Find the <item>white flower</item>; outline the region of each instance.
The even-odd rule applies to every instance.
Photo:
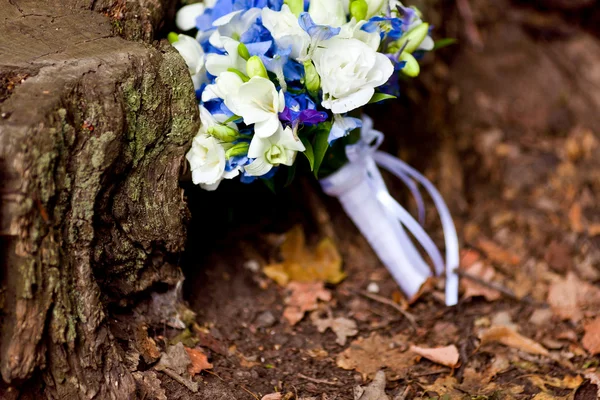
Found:
[[[254,128],[256,136],[262,138],[266,138],[274,134],[280,125],[278,114],[284,110],[285,106],[284,92],[280,90],[278,93],[274,84],[268,79],[257,76],[253,77],[247,82],[242,84],[235,91],[235,87],[239,82],[233,82],[233,79],[228,79],[225,88],[225,83],[221,83],[221,75],[217,82],[218,89],[224,94],[225,105],[236,115],[243,117],[244,123],[248,125],[255,124]]]
[[[309,13],[314,22],[319,25],[325,25],[335,27],[339,27],[347,22],[346,13],[344,10],[344,0],[310,0]]]
[[[340,38],[352,38],[360,40],[366,44],[374,50],[378,50],[381,40],[381,38],[379,30],[375,30],[374,32],[370,33],[366,31],[362,30],[362,28],[368,21],[364,20],[359,22],[357,22],[353,17],[352,20],[342,26],[339,35]]]
[[[207,190],[215,190],[220,182],[224,178],[226,164],[225,153],[225,148],[219,143],[217,139],[206,134],[198,134],[194,139],[192,143],[192,147],[189,151],[186,156],[191,168],[193,182],[200,185]]]
[[[187,31],[196,28],[196,21],[197,17],[204,14],[207,5],[204,3],[196,3],[194,4],[187,5],[178,10],[176,17],[176,26],[182,31]]]
[[[311,40],[309,34],[301,28],[298,22],[298,18],[292,13],[288,5],[284,4],[280,12],[274,11],[265,7],[262,11],[262,20],[263,24],[270,32],[279,48],[284,49],[291,48],[291,52],[290,57],[297,60],[303,58],[306,54]]]
[[[235,11],[217,19],[213,22],[213,26],[218,29],[210,36],[210,43],[217,48],[223,48],[224,44],[223,39],[224,37],[231,38],[238,40],[248,31],[261,15],[261,10],[258,8],[252,8],[246,11],[242,10]]]
[[[387,0],[366,0],[368,7],[366,18],[367,20],[377,15],[379,15],[387,11],[387,8],[389,4]]]
[[[320,76],[323,92],[322,106],[337,114],[345,113],[367,104],[373,96],[376,87],[385,84],[393,73],[394,68],[390,60],[384,55],[376,51],[360,40],[336,37],[323,42],[315,52],[313,60]]]
[[[197,89],[207,80],[205,66],[205,54],[200,44],[193,38],[189,36],[180,34],[177,41],[172,44],[173,46],[180,54],[184,59],[187,65],[193,81],[195,89]]]
[[[306,149],[302,142],[298,139],[290,126],[284,129],[280,123],[275,134],[267,138],[262,138],[256,135],[251,142],[248,153],[249,158],[255,159],[253,162],[245,167],[245,171],[251,176],[262,176],[268,173],[274,166],[285,165],[289,166],[293,165],[296,155],[298,151],[304,152]]]
[[[211,114],[203,105],[199,105],[200,115],[200,120],[201,124],[198,134],[203,135],[208,134],[208,130],[216,125],[222,125],[230,118],[225,114]],[[234,122],[230,122],[225,125],[237,131],[239,130],[237,126]]]
[[[233,68],[243,72],[246,70],[246,61],[239,55],[238,50],[239,42],[230,38],[222,37],[221,40],[227,55],[212,54],[208,54],[206,60],[206,68],[209,73],[214,76],[218,76],[223,72],[227,71],[229,68]]]

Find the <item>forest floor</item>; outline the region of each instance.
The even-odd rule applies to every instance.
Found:
[[[188,254],[183,262],[186,275],[185,296],[197,318],[180,340],[206,354],[213,366],[194,376],[199,390],[195,394],[165,375],[159,374],[168,398],[227,399],[271,399],[366,400],[403,399],[596,399],[600,394],[600,142],[598,135],[600,82],[600,47],[595,36],[573,22],[570,15],[495,2],[475,2],[473,13],[483,46],[478,50],[468,44],[469,37],[477,46],[477,34],[446,30],[466,40],[427,63],[420,86],[409,86],[404,100],[374,114],[378,128],[388,133],[389,149],[400,145],[400,155],[423,171],[438,185],[452,208],[462,245],[460,304],[450,309],[443,305],[443,282],[433,282],[409,305],[390,276],[336,202],[317,193],[312,184],[300,183],[274,197],[261,188],[228,187],[217,195],[188,190],[194,219]],[[340,283],[278,284],[263,273],[265,266],[283,261],[278,247],[286,240],[297,240],[299,232],[285,234],[298,225],[306,232],[309,257],[321,239],[333,235],[347,277]],[[368,385],[379,370],[386,372],[386,384],[361,396],[355,387]],[[426,225],[440,244],[441,234],[434,212],[429,212]],[[198,257],[193,244],[200,239],[211,244],[211,255]],[[395,131],[410,132],[410,138],[390,139]],[[324,257],[307,262],[327,266],[332,262]],[[293,306],[308,310],[302,320]],[[157,341],[169,334],[153,332]],[[409,199],[399,187],[398,198]]]

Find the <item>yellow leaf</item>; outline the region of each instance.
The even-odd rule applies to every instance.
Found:
[[[306,244],[304,232],[301,226],[297,225],[286,234],[286,238],[280,249],[283,260],[282,263],[268,265],[262,270],[266,275],[275,281],[280,285],[285,286],[291,281],[302,282],[313,282],[318,281],[336,284],[342,281],[346,276],[341,269],[342,265],[342,259],[337,249],[332,241],[328,238],[323,239],[312,252],[306,248]]]

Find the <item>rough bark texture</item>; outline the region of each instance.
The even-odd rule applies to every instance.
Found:
[[[172,289],[167,300],[173,306],[182,276],[176,260],[184,245],[187,210],[178,181],[184,154],[199,122],[190,79],[183,61],[167,44],[149,44],[165,13],[171,13],[176,2],[167,0],[112,1],[108,0],[30,1],[0,0],[0,249],[0,367],[3,380],[14,388],[0,388],[0,398],[17,398],[20,385],[34,378],[48,398],[75,399],[135,399],[136,385],[107,320],[107,307],[137,304],[158,285]]]

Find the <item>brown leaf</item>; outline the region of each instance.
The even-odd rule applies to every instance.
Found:
[[[292,325],[297,324],[304,316],[307,311],[312,311],[317,309],[319,300],[327,302],[331,300],[331,292],[325,289],[323,282],[301,283],[297,282],[293,282],[288,285],[288,289],[291,290],[291,294],[286,300],[286,307],[283,313],[284,318]]]
[[[314,250],[307,249],[304,232],[301,225],[297,225],[286,234],[286,238],[281,247],[281,254],[284,261],[281,263],[268,265],[262,270],[266,275],[284,287],[290,282],[311,282],[318,281],[336,284],[342,281],[347,276],[341,271],[342,263],[342,259],[337,249],[332,241],[328,238],[323,239]]]
[[[589,309],[597,313],[600,308],[600,289],[586,282],[581,280],[574,273],[569,272],[566,278],[558,281],[552,284],[549,289],[547,301],[556,315],[565,320],[570,320],[577,324],[585,315],[585,311]]]
[[[407,342],[407,338],[401,334],[391,338],[382,337],[377,334],[373,334],[368,338],[360,338],[351,343],[350,347],[338,355],[336,363],[339,367],[348,370],[355,370],[361,373],[364,379],[375,376],[376,373],[383,368],[387,368],[390,371],[401,376],[406,374],[408,367],[414,365],[416,357],[414,353],[406,351],[399,347]]]
[[[545,392],[553,393],[553,388],[568,389],[576,389],[583,383],[583,379],[580,375],[572,376],[567,375],[562,379],[556,377],[535,375],[531,375],[527,377],[531,383],[537,387]],[[546,386],[551,386],[552,388],[549,388]]]
[[[188,366],[192,363],[190,357],[184,347],[182,343],[178,343],[178,344],[168,347],[165,353],[163,353],[156,367],[157,370],[163,370],[167,368],[173,371],[179,375],[183,375],[188,370]]]
[[[583,347],[592,355],[600,354],[600,317],[585,325],[585,333],[582,342]]]
[[[582,212],[582,208],[580,204],[576,202],[572,206],[570,210],[568,215],[572,231],[576,233],[581,233],[584,229]]]
[[[464,298],[466,299],[480,296],[484,297],[487,301],[496,301],[503,297],[500,292],[491,288],[479,284],[468,278],[464,278],[460,280],[464,291]],[[461,268],[466,272],[486,282],[492,282],[496,276],[496,272],[493,267],[484,264],[484,263],[480,261]]]
[[[354,388],[354,400],[389,400],[389,397],[385,394],[386,382],[386,377],[384,371],[379,371],[375,376],[372,382],[366,387],[358,386]]]
[[[509,347],[517,349],[532,354],[545,355],[546,357],[549,353],[542,345],[528,338],[521,335],[512,329],[506,326],[493,326],[482,333],[480,337],[482,345],[493,342],[497,342]]]
[[[412,345],[409,350],[435,363],[454,368],[458,365],[459,359],[459,354],[458,350],[455,345],[445,346],[447,347],[431,348],[425,348]]]
[[[477,243],[477,246],[484,251],[489,259],[500,264],[508,264],[514,266],[518,266],[521,262],[520,257],[514,254],[503,249],[495,243],[485,238],[480,238]]]
[[[565,273],[572,268],[573,262],[570,248],[567,244],[556,241],[552,241],[546,250],[545,255],[545,260],[551,268],[559,272]]]
[[[162,355],[154,339],[149,336],[147,331],[148,327],[145,325],[139,325],[136,329],[135,333],[135,337],[138,351],[140,352],[146,363],[153,363]]]
[[[261,400],[281,400],[282,398],[282,394],[280,393],[274,393],[270,394],[263,396]]]
[[[198,374],[204,370],[212,369],[213,365],[208,362],[208,358],[201,350],[184,347],[190,357],[191,363],[188,367],[188,371],[191,376]]]
[[[348,337],[352,337],[358,334],[357,323],[353,320],[341,317],[335,318],[335,319],[330,315],[326,318],[320,318],[318,312],[313,312],[311,315],[311,320],[320,333],[324,333],[327,329],[331,329],[337,336],[336,343],[342,346],[345,345]]]

